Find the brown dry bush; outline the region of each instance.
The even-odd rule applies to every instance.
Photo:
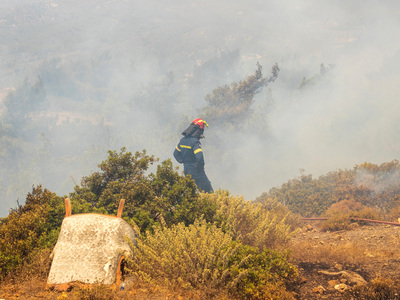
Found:
[[[322,231],[333,231],[346,230],[351,229],[350,224],[354,222],[361,224],[365,224],[365,221],[356,219],[384,220],[384,216],[380,210],[376,208],[357,206],[358,210],[354,210],[354,211],[349,208],[342,205],[335,206],[333,204],[326,214],[328,216],[328,220],[324,221],[321,228]]]
[[[348,229],[351,222],[350,218],[349,220],[349,215],[345,214],[339,214],[332,217],[331,217],[322,224],[321,229],[323,231],[335,231],[344,230]]]
[[[365,219],[376,220],[384,220],[385,216],[381,210],[378,208],[366,207],[360,210],[350,214],[350,217],[355,218]]]
[[[333,216],[339,214],[345,214],[358,211],[364,208],[364,206],[359,202],[357,202],[353,199],[346,199],[333,204],[327,209],[324,215],[329,216]]]
[[[390,211],[387,217],[387,220],[391,222],[396,222],[400,223],[400,206],[396,207],[391,210]]]

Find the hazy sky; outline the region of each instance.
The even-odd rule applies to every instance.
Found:
[[[197,117],[198,109],[205,105],[205,96],[218,86],[243,79],[255,71],[259,61],[267,75],[273,64],[278,63],[281,71],[277,80],[256,97],[255,115],[266,119],[255,127],[266,126],[266,135],[249,130],[228,135],[209,124],[203,144],[207,173],[215,189],[222,188],[251,199],[299,175],[299,168],[316,177],[331,171],[353,167],[366,161],[377,164],[399,158],[400,140],[399,126],[400,58],[400,22],[398,1],[322,1],[318,0],[290,1],[211,1],[161,0],[146,1],[106,0],[98,1],[0,1],[0,21],[1,55],[6,58],[0,64],[3,79],[0,85],[1,92],[18,87],[26,77],[35,78],[49,59],[58,58],[63,69],[85,75],[98,81],[104,96],[102,107],[96,108],[96,99],[88,97],[87,111],[80,111],[84,115],[93,115],[110,123],[111,138],[101,146],[117,150],[124,145],[132,152],[144,149],[162,159],[172,158],[172,152],[187,122],[178,129],[177,123]],[[103,152],[92,159],[81,158],[74,171],[68,171],[61,187],[51,181],[52,174],[38,178],[27,179],[26,192],[17,196],[22,199],[34,184],[50,182],[49,190],[61,195],[74,191],[72,177],[79,182],[81,176],[87,176],[107,154]],[[134,101],[139,94],[153,103],[154,111],[137,109],[129,122],[117,118],[121,113],[112,101]],[[165,80],[167,72],[174,73],[174,82],[164,97],[161,89],[153,100],[151,86]],[[14,198],[1,200],[0,216],[6,215],[10,205],[16,206]],[[175,124],[168,136],[158,137],[166,121]],[[211,141],[218,136],[224,141],[223,149],[212,151]],[[49,91],[58,90],[57,84],[48,80],[45,84]],[[85,70],[79,62],[91,60],[92,69]],[[54,148],[66,139],[51,137]],[[320,64],[329,68],[329,72],[321,77]],[[75,100],[73,95],[65,95],[65,105]],[[81,91],[93,96],[91,88],[82,86]],[[175,110],[174,120],[169,120],[168,108]],[[302,89],[298,88],[304,77],[308,82]]]

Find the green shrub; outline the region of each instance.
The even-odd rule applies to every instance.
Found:
[[[242,196],[232,196],[226,191],[217,191],[213,194],[201,194],[200,198],[205,199],[209,202],[214,203],[217,208],[215,213],[212,219],[208,219],[209,222],[214,222],[217,226],[222,228],[226,232],[230,232],[234,240],[239,240],[248,245],[258,247],[259,249],[270,248],[276,249],[284,247],[292,236],[294,232],[295,226],[293,226],[295,218],[289,211],[280,214],[268,209],[260,203],[255,203],[251,201],[246,201]]]
[[[256,248],[245,245],[241,245],[237,252],[230,258],[229,269],[232,280],[227,284],[232,293],[240,298],[253,299],[293,299],[293,296],[286,291],[286,286],[290,286],[293,281],[297,278],[298,272],[296,268],[287,262],[288,256],[288,252],[278,252],[273,250],[267,249],[260,251]]]
[[[184,289],[197,289],[203,291],[208,298],[214,296],[222,290],[226,290],[240,298],[251,297],[255,299],[263,299],[267,292],[271,294],[275,292],[283,295],[287,293],[285,289],[285,283],[297,277],[297,270],[287,262],[287,255],[270,250],[260,252],[257,248],[244,245],[239,242],[233,242],[231,235],[223,232],[220,228],[208,223],[204,220],[195,220],[193,225],[186,226],[182,223],[166,228],[155,228],[154,233],[137,239],[137,247],[133,246],[134,258],[128,262],[135,275],[148,282],[172,286],[177,286]]]
[[[57,196],[49,191],[39,186],[33,188],[33,192],[28,194],[25,205],[21,206],[11,211],[9,215],[3,219],[0,228],[0,279],[15,270],[29,257],[36,251],[54,246],[57,240],[61,223],[65,213],[64,202]]]
[[[73,213],[78,212],[74,207],[77,203],[85,209],[85,203],[90,205],[91,212],[98,212],[113,215],[117,214],[119,199],[126,199],[122,217],[129,222],[136,223],[143,233],[155,225],[159,224],[161,216],[168,225],[183,222],[188,225],[203,214],[213,214],[204,201],[199,201],[197,187],[194,181],[188,177],[182,176],[173,166],[171,160],[165,160],[158,166],[155,174],[146,174],[148,167],[157,161],[153,156],[147,155],[145,150],[133,154],[122,148],[120,152],[110,151],[108,158],[99,165],[100,170],[82,179],[81,186],[76,186],[74,192],[70,195]]]

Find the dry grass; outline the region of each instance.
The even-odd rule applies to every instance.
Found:
[[[296,242],[291,248],[292,250],[292,259],[296,261],[325,263],[330,265],[338,263],[341,264],[361,264],[370,259],[370,258],[364,248],[350,242],[337,245],[330,245],[314,244],[307,241]]]
[[[391,230],[383,231],[375,231],[380,227],[364,226],[362,230],[360,227],[355,230],[344,231],[332,233],[333,232],[319,232],[299,233],[297,237],[292,240],[289,246],[292,252],[292,259],[305,262],[319,262],[329,264],[338,263],[343,264],[364,265],[373,261],[383,262],[396,259],[400,260],[400,252],[396,250],[398,248],[399,240],[396,231]]]

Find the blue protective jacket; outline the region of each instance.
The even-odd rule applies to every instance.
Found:
[[[212,186],[205,173],[204,168],[204,158],[203,153],[199,139],[190,135],[185,135],[180,141],[176,147],[173,154],[175,158],[179,163],[183,163],[184,167],[184,175],[190,174],[194,180],[199,189],[205,192],[213,192]]]

